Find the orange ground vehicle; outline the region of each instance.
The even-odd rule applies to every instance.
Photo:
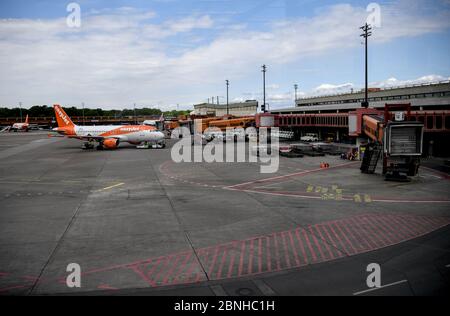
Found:
[[[414,176],[417,174],[422,153],[424,126],[421,122],[410,121],[411,104],[386,104],[384,112],[378,112],[371,110],[361,110],[354,113],[350,113],[349,121],[349,126],[357,124],[361,121],[361,128],[360,132],[369,137],[370,141],[365,151],[361,168],[362,173],[374,173],[380,156],[383,160],[383,172],[387,180],[407,180],[406,176]]]
[[[244,117],[240,118],[227,119],[212,121],[209,123],[209,127],[215,127],[219,128],[223,131],[226,131],[227,128],[234,128],[241,127],[245,129],[246,128],[253,126],[255,126],[256,120],[255,122],[255,117]]]

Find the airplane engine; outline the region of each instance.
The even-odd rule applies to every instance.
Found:
[[[119,146],[120,140],[116,139],[106,139],[105,141],[104,139],[103,146],[107,149],[115,149]]]

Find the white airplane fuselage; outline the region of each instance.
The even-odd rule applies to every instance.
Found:
[[[161,145],[165,146],[165,135],[154,126],[136,125],[126,125],[118,126],[114,125],[102,126],[78,126],[73,123],[70,118],[58,104],[54,106],[58,127],[53,129],[53,131],[70,138],[74,138],[87,141],[88,142],[96,142],[108,149],[115,149],[120,143],[125,142],[137,145],[144,143]]]

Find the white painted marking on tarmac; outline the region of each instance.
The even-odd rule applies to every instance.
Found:
[[[358,295],[367,293],[379,290],[385,288],[397,285],[402,284],[406,282],[408,282],[408,280],[402,280],[400,281],[395,282],[385,285],[384,285],[378,288],[375,288],[366,290],[353,293],[353,295],[357,296]]]
[[[450,268],[450,264],[449,264],[444,267],[449,268]]]
[[[109,190],[120,186],[122,186],[126,183],[119,183],[114,185],[98,190],[97,192]]]

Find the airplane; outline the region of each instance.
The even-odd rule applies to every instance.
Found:
[[[16,123],[11,126],[10,131],[15,131],[13,132],[22,131],[28,132],[30,127],[29,122],[29,116],[27,115],[24,123]]]
[[[154,126],[134,125],[85,126],[76,126],[60,105],[55,104],[54,109],[58,127],[52,130],[57,133],[62,137],[78,139],[84,141],[83,149],[94,149],[94,142],[98,142],[97,150],[108,149],[116,149],[120,143],[125,142],[135,145],[139,148],[146,145],[151,145],[155,148],[165,148],[165,135]]]

